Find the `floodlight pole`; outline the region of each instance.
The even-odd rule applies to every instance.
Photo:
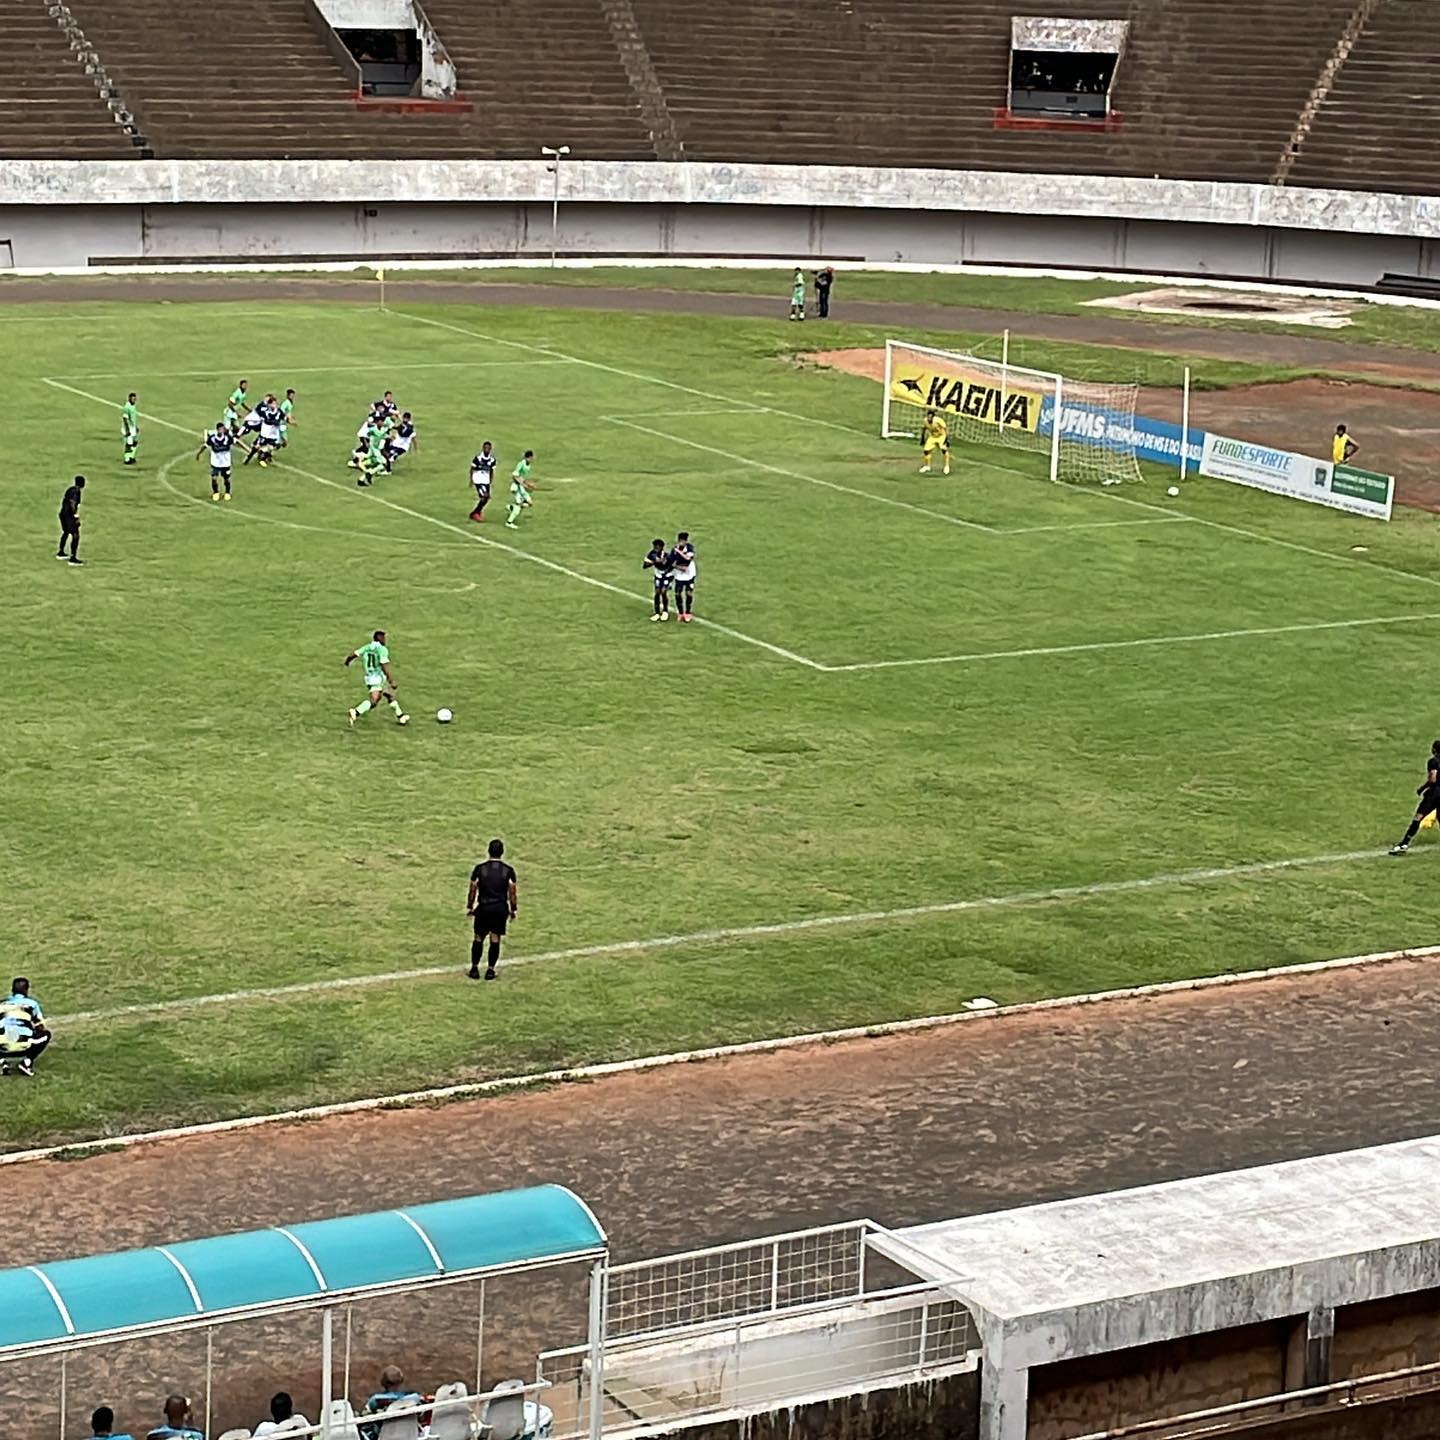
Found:
[[[547,167],[547,172],[553,176],[551,241],[550,250],[550,262],[552,269],[556,265],[558,242],[558,212],[560,196],[560,163],[562,158],[570,154],[570,146],[564,145],[557,148],[546,146],[541,147],[542,156],[550,158],[552,162]]]

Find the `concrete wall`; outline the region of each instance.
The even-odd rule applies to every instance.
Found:
[[[848,256],[876,261],[1034,263],[1356,284],[1372,283],[1386,269],[1440,276],[1440,200],[1229,184],[979,172],[578,160],[563,167],[560,248],[571,253]],[[88,264],[97,259],[356,257],[435,253],[538,254],[549,248],[551,178],[539,161],[416,161],[379,167],[358,161],[13,161],[0,168],[0,239],[11,239],[16,266]],[[326,12],[343,25],[402,4],[403,0],[325,0]],[[276,195],[325,196],[321,201],[276,202]]]
[[[1386,270],[1440,277],[1440,242],[1335,233],[1305,234],[1223,225],[837,208],[595,203],[573,202],[560,207],[559,248],[569,254],[829,256],[877,261],[1026,263],[1367,285]],[[0,205],[0,241],[10,239],[16,267],[81,266],[109,261],[210,259],[365,258],[412,255],[543,255],[550,248],[550,206],[543,201],[458,203],[406,201],[245,205],[210,203],[83,205]]]
[[[673,1433],[687,1440],[891,1440],[902,1435],[905,1440],[973,1440],[977,1433],[979,1394],[978,1372],[972,1370],[935,1381],[855,1395],[702,1424]]]
[[[1440,1363],[1440,1292],[1429,1290],[1336,1309],[1331,1355],[1331,1379],[1342,1380],[1370,1374]]]
[[[1299,1384],[1293,1335],[1297,1327],[1286,1322],[1274,1322],[1037,1367],[1030,1371],[1028,1440],[1063,1440],[1101,1430],[1267,1396]]]
[[[415,29],[415,19],[409,0],[316,0],[317,7],[334,29]]]

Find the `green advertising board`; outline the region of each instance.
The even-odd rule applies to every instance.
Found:
[[[1331,488],[1332,493],[1370,502],[1385,507],[1390,502],[1393,484],[1393,477],[1343,464],[1336,464],[1333,469]]]

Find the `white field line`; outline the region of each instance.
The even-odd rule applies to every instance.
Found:
[[[291,463],[277,460],[273,466],[298,475],[347,495],[355,495],[457,535],[470,542],[499,551],[606,592],[647,605],[652,602],[649,597],[575,570],[502,541],[495,540],[436,517],[387,499],[370,489],[360,490],[303,469]],[[695,623],[728,637],[818,672],[826,667],[807,657],[704,617],[696,617]],[[112,409],[120,408],[118,403],[77,388],[53,378],[46,378],[43,383]],[[143,419],[181,433],[194,434],[194,429],[141,411]]]
[[[1160,515],[1189,520],[1211,528],[1330,561],[1344,562],[1430,585],[1440,585],[1439,578],[1372,561],[1360,560],[1349,554],[1331,552],[1273,536],[1117,494],[1112,486],[1098,491],[1054,481],[1068,491],[1136,506]],[[561,359],[629,379],[728,404],[747,404],[751,403],[643,373],[631,371],[550,348],[501,338],[451,323],[392,309],[389,314],[507,347]],[[774,407],[758,406],[758,411],[873,439],[873,432]],[[1011,471],[1032,480],[1037,477],[1022,470]],[[1011,469],[986,462],[993,469]]]
[[[966,529],[991,534],[999,533],[989,526],[934,510],[892,497],[878,494],[750,458],[731,451],[672,434],[625,419],[618,415],[603,415],[601,419],[668,442],[731,460],[743,466],[879,503]]]
[[[0,1166],[44,1160],[79,1151],[104,1152],[169,1141],[385,1109],[399,1109],[464,1098],[477,1098],[540,1085],[587,1082],[622,1074],[644,1073],[684,1064],[783,1052],[804,1047],[886,1037],[1039,1013],[1241,985],[1402,961],[1435,958],[1440,946],[1395,950],[1176,981],[1154,983],[1097,992],[751,1041],[460,1084],[145,1132],[138,1132],[0,1154]]]
[[[1165,636],[904,659],[885,660],[824,666],[826,673],[841,673],[1064,655],[1289,634],[1413,623],[1440,620],[1440,612],[1352,619]]]
[[[60,374],[49,378],[56,380],[90,380],[144,378],[208,378],[258,372],[277,371],[287,375],[359,372],[388,372],[400,370],[422,370],[529,367],[566,365],[574,362],[558,359],[533,359],[535,360],[418,362],[391,363],[382,359],[370,364],[299,367],[277,366],[269,362],[262,362],[252,366],[236,365],[221,369],[158,371],[95,372],[79,374]]]
[[[1002,910],[1039,904],[1089,899],[1340,864],[1352,864],[1385,857],[1386,851],[1371,849],[1162,873],[1142,877],[954,900],[883,910],[852,912],[598,944],[506,958],[506,967],[650,952],[688,946],[721,944],[874,924],[888,924],[943,915]],[[128,1017],[150,1017],[223,1005],[367,988],[444,976],[458,977],[463,967],[459,958],[453,964],[384,972],[132,1004],[56,1017],[57,1025],[70,1027],[106,1023]]]
[[[1016,535],[1052,532],[1061,532],[1184,523],[1193,523],[1194,517],[1182,513],[1172,516],[1160,516],[1130,520],[1082,522],[999,528],[995,533],[1006,535]]]
[[[299,531],[345,536],[388,544],[416,545],[431,548],[464,548],[461,541],[439,541],[383,534],[378,532],[306,524],[249,511],[230,505],[216,505],[202,496],[184,491],[170,482],[169,475],[176,465],[191,457],[191,452],[185,451],[163,465],[157,475],[158,482],[168,491],[184,501],[212,510],[227,517],[264,523]],[[208,476],[208,466],[204,473]]]
[[[668,418],[675,417],[739,415],[764,413],[763,407],[745,402],[736,402],[735,405],[721,408],[694,408],[625,412],[602,418],[617,419]]]

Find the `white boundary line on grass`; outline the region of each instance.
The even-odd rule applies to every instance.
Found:
[[[158,371],[98,372],[78,374],[59,374],[48,378],[58,380],[140,379],[151,378],[209,378],[251,372],[278,371],[288,375],[410,370],[500,368],[551,366],[569,365],[575,362],[562,359],[533,359],[525,360],[455,362],[412,362],[392,363],[380,360],[370,364],[309,367],[277,366],[269,362],[261,362],[253,366],[236,365],[221,369]]]
[[[496,540],[383,497],[371,489],[359,490],[301,468],[290,462],[277,460],[273,465],[348,495],[352,494],[455,534],[472,543],[504,553],[629,600],[649,604],[648,597],[526,551],[513,544]],[[826,669],[820,663],[800,654],[703,617],[696,617],[697,624],[817,672]],[[46,384],[113,409],[120,408],[118,403],[79,389],[52,377],[42,377]],[[145,412],[140,412],[144,419],[181,433],[192,434],[193,429]]]
[[[1440,611],[1421,614],[1297,623],[1288,625],[1107,641],[904,659],[895,659],[824,666],[826,673],[847,673],[1047,656],[1055,656],[1255,637],[1415,623],[1440,620]]]
[[[1427,621],[1440,618],[1440,614],[1428,613],[1412,616],[1369,617],[1281,626],[1082,643],[1066,646],[1035,647],[931,657],[919,657],[839,664],[824,663],[720,623],[697,616],[697,624],[821,674],[844,674],[871,670],[911,668],[1006,659],[1017,659],[1207,642],[1250,637]],[[275,466],[346,494],[355,493],[382,506],[458,535],[463,540],[502,552],[615,595],[646,604],[646,597],[540,556],[390,500],[370,490],[352,492],[351,487],[278,459]],[[119,403],[74,387],[54,377],[42,377],[45,384],[118,411]],[[187,427],[143,411],[142,418],[180,433],[191,434]],[[178,493],[168,480],[169,469],[183,457],[176,456],[160,472],[161,483],[173,493]],[[264,517],[274,523],[296,528],[308,528],[294,522]],[[770,467],[735,456],[749,466]]]
[[[1161,888],[1386,858],[1384,850],[1361,850],[1219,867],[1207,867],[1134,878],[962,899],[876,911],[861,911],[583,946],[506,958],[507,966],[630,954],[697,945],[759,939],[812,931],[925,918],[941,915],[1006,909],[1037,904],[1136,893]],[[459,974],[459,963],[303,982],[115,1007],[54,1017],[57,1025],[74,1027],[126,1018],[186,1012],[216,1006],[365,988]]]
[[[1141,508],[1154,514],[1188,520],[1218,530],[1328,560],[1362,566],[1373,571],[1440,587],[1440,578],[1341,553],[1327,551],[1285,539],[1118,494],[1114,487],[1093,490],[1056,481],[1072,492]],[[753,404],[663,378],[632,371],[543,346],[505,339],[448,322],[389,308],[384,313],[522,351],[567,360],[589,368],[725,404]],[[758,411],[873,439],[874,432],[770,406],[757,406]],[[1024,471],[1012,472],[1034,479]]]
[[[81,1151],[114,1151],[170,1141],[379,1110],[407,1108],[455,1099],[477,1098],[540,1085],[587,1082],[624,1074],[638,1074],[685,1064],[788,1051],[802,1047],[900,1035],[960,1025],[1127,1000],[1144,999],[1407,960],[1430,958],[1440,953],[1440,947],[1419,947],[1116,989],[985,1008],[731,1044],[493,1079],[145,1132],[138,1132],[0,1154],[0,1166],[32,1162]]]

